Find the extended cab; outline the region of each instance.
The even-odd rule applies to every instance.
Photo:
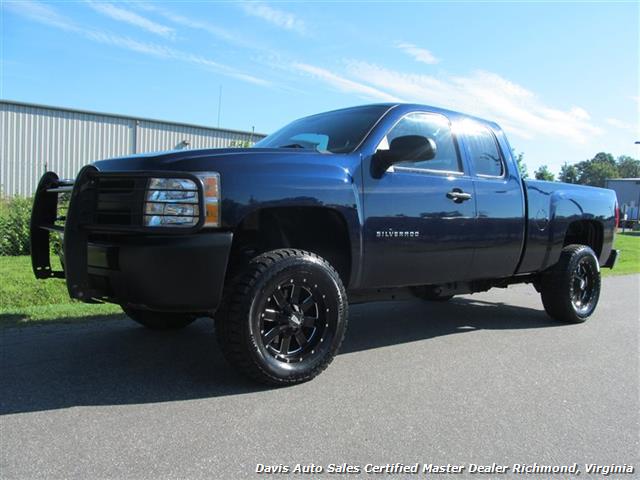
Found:
[[[62,180],[51,171],[40,180],[33,208],[31,228],[33,270],[37,278],[64,277],[71,297],[87,302],[118,303],[131,318],[151,329],[182,328],[200,316],[215,316],[218,341],[228,361],[253,379],[273,384],[289,384],[310,380],[331,362],[345,336],[348,303],[413,297],[442,302],[458,294],[477,292],[518,283],[531,283],[540,293],[548,315],[564,322],[584,322],[594,311],[600,294],[600,267],[613,267],[618,252],[612,248],[618,213],[613,190],[521,179],[506,136],[497,124],[451,111],[421,105],[378,104],[333,111],[295,121],[248,149],[183,150],[98,161],[82,169],[74,181]],[[51,269],[50,233],[62,236],[62,272]]]

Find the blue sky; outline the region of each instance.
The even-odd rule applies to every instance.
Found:
[[[299,116],[357,104],[393,101],[424,103],[475,114],[501,123],[516,150],[523,151],[530,171],[545,163],[556,173],[565,161],[572,163],[589,158],[599,151],[640,157],[640,151],[633,141],[639,140],[639,2],[603,3],[321,2],[133,2],[76,1],[72,2],[2,1],[2,98],[216,126],[219,90],[222,86],[221,127],[269,133]]]

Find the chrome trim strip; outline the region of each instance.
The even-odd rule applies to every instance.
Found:
[[[398,165],[394,165],[391,167],[395,170],[410,171],[417,173],[433,174],[437,174],[445,176],[457,176],[461,177],[465,176],[464,172],[456,171],[443,170],[427,169],[416,167],[405,167]]]
[[[389,113],[391,111],[399,106],[399,104],[395,104],[390,107],[382,114],[365,135],[358,145],[349,153],[353,153],[359,150],[362,145],[366,142],[373,131],[377,126]]]

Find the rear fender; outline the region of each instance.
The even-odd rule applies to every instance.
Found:
[[[551,182],[537,181],[525,181],[528,206],[527,239],[524,256],[517,273],[527,273],[543,270],[557,263],[565,243],[568,229],[572,223],[585,220],[598,223],[602,230],[602,243],[598,258],[600,265],[605,265],[612,248],[615,230],[615,192],[605,189]]]

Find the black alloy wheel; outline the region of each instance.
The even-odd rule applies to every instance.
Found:
[[[578,315],[584,315],[593,310],[595,297],[595,291],[596,283],[595,278],[598,273],[594,270],[594,266],[589,257],[582,257],[579,261],[573,272],[571,287],[571,299],[573,307]]]
[[[347,323],[347,302],[346,293],[339,275],[327,261],[313,253],[292,249],[281,249],[262,254],[251,260],[243,274],[237,276],[225,295],[223,305],[216,315],[216,334],[225,358],[241,372],[255,380],[272,385],[289,385],[310,380],[324,370],[333,359],[343,340]]]
[[[329,327],[326,304],[316,284],[310,285],[305,278],[297,281],[292,278],[276,287],[268,298],[260,317],[260,330],[262,346],[275,358],[288,363],[304,361],[304,357],[315,353],[315,348],[324,341],[324,337]]]
[[[543,276],[541,284],[541,294],[544,307],[547,313],[552,317],[558,320],[571,323],[580,323],[586,321],[594,312],[598,303],[601,287],[600,270],[597,257],[590,247],[583,245],[570,245],[563,248],[559,261]]]

